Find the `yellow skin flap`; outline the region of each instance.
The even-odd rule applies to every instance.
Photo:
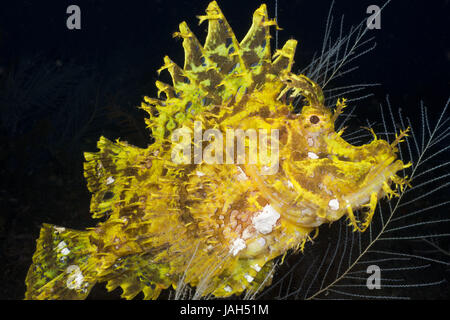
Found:
[[[254,13],[252,26],[242,41],[238,41],[217,4],[213,0],[199,19],[208,23],[208,34],[202,46],[183,21],[174,36],[182,38],[185,55],[184,68],[180,67],[167,57],[158,72],[166,70],[172,75],[172,85],[156,81],[159,98],[146,98],[141,107],[150,115],[146,122],[156,142],[143,149],[119,141],[113,142],[101,136],[98,143],[99,153],[85,153],[85,176],[92,195],[91,210],[94,218],[107,218],[93,229],[78,231],[44,224],[26,281],[27,286],[26,299],[85,299],[95,283],[107,281],[107,289],[123,288],[123,298],[131,299],[142,291],[146,299],[156,299],[162,289],[183,287],[188,284],[197,288],[197,295],[223,297],[250,291],[257,292],[271,283],[274,258],[285,255],[289,250],[303,250],[304,245],[322,224],[333,222],[346,215],[355,230],[363,231],[368,227],[378,201],[384,196],[393,197],[407,182],[395,174],[407,166],[398,159],[396,146],[407,133],[402,132],[392,144],[375,137],[371,143],[361,146],[352,146],[341,138],[342,132],[335,132],[334,124],[345,105],[345,99],[340,99],[334,111],[324,106],[324,99],[321,88],[307,77],[291,73],[296,45],[296,40],[290,40],[272,55],[269,28],[277,24],[268,18],[266,6],[262,5]],[[204,132],[208,129],[216,129],[225,134],[226,130],[278,130],[278,157],[268,163],[263,157],[238,163],[229,146],[217,147],[215,139],[200,143],[202,150],[214,150],[213,155],[230,155],[230,161],[220,164],[203,161],[196,163],[193,155],[188,163],[174,163],[173,156],[175,146],[172,135],[178,129],[195,134],[199,127]],[[249,135],[245,140],[245,155],[263,154],[262,144],[252,145]],[[299,113],[295,113],[291,101],[301,95],[307,103]],[[364,221],[357,221],[353,212],[365,207]],[[277,168],[275,172],[264,174],[269,164]],[[274,145],[269,144],[269,154],[275,152]]]

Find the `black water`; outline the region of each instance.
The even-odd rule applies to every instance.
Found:
[[[184,19],[202,41],[205,36],[206,24],[198,26],[195,16],[203,13],[208,1],[97,1],[0,1],[0,105],[1,109],[0,132],[1,147],[0,152],[0,299],[22,299],[25,291],[24,279],[31,260],[40,226],[43,222],[83,229],[96,223],[89,216],[89,196],[82,173],[83,151],[93,151],[100,134],[112,139],[120,138],[138,146],[146,146],[151,140],[143,120],[145,114],[137,109],[143,95],[156,96],[154,82],[165,54],[182,65],[183,53],[180,40],[171,37]],[[422,1],[394,1],[382,13],[380,30],[369,31],[369,36],[376,36],[377,48],[355,62],[360,68],[346,77],[339,84],[362,83],[382,83],[372,90],[375,95],[359,105],[360,114],[370,118],[378,113],[376,107],[389,94],[393,106],[400,106],[411,118],[417,118],[419,101],[423,100],[435,117],[449,97],[450,53],[448,29],[450,3],[444,0]],[[299,67],[307,65],[315,51],[320,50],[330,1],[297,1],[279,0],[278,21],[283,30],[279,32],[279,45],[291,37],[299,41],[295,65]],[[219,4],[238,37],[242,37],[250,25],[251,14],[261,1],[222,0]],[[382,5],[382,1],[335,1],[335,31],[339,29],[338,18],[345,13],[345,30],[365,17],[368,4]],[[70,30],[66,27],[67,7],[75,3],[81,8],[81,30]],[[117,298],[97,289],[92,298]],[[275,0],[267,0],[269,11],[274,15]],[[441,293],[427,298],[449,298],[449,292]],[[163,73],[162,80],[169,78]]]

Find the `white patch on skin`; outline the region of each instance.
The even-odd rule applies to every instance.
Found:
[[[257,240],[261,247],[265,246],[266,242],[266,240],[265,239],[261,237],[262,238],[260,238]]]
[[[250,238],[253,234],[249,228],[247,228],[243,231],[242,236],[243,237],[241,238],[246,239]]]
[[[319,182],[318,186],[320,190],[322,190],[329,195],[332,195],[332,192],[329,190],[327,188],[324,184],[320,183]]]
[[[232,288],[229,286],[225,286],[224,289],[226,292],[232,292]]]
[[[313,152],[308,152],[308,157],[311,159],[318,159],[319,157],[318,155]]]
[[[280,214],[269,204],[264,207],[262,212],[252,218],[252,221],[254,226],[257,231],[263,234],[267,234],[271,232],[278,219],[280,218]]]
[[[196,171],[197,176],[199,176],[200,177],[205,175],[206,174],[200,171]]]
[[[314,140],[313,139],[309,137],[307,140],[309,146],[312,147],[313,147],[314,143]]]
[[[263,167],[262,165],[261,172],[261,173],[266,174],[266,173],[270,173],[272,171],[269,169],[272,169],[268,166],[264,165]]]
[[[329,206],[332,210],[338,210],[339,208],[339,201],[337,199],[333,199],[331,200],[330,200],[328,204]]]
[[[97,174],[98,177],[102,176],[101,168],[102,170],[103,168],[103,166],[101,162],[98,162],[97,169],[98,173]]]
[[[109,177],[108,177],[106,181],[106,185],[109,185],[115,182],[115,179],[111,176]]]
[[[234,240],[230,248],[230,252],[235,256],[242,250],[246,248],[246,244],[244,240],[240,238],[238,238]]]
[[[54,226],[54,228],[55,232],[60,233],[65,231],[65,228],[63,227],[58,227]]]
[[[251,266],[255,271],[259,272],[261,269],[261,267],[257,264]]]
[[[249,283],[250,283],[255,279],[253,277],[248,274],[245,274],[244,276]]]
[[[239,173],[236,177],[237,180],[239,181],[243,181],[248,180],[248,177],[247,176],[240,166],[237,166],[237,168],[239,172]]]
[[[317,216],[315,219],[316,223],[317,223],[321,224],[325,222],[325,219]]]
[[[290,180],[288,180],[287,183],[288,187],[291,187],[289,188],[294,189],[294,186]]]
[[[70,250],[66,247],[61,250],[61,254],[65,256],[69,254],[70,252]]]
[[[67,244],[63,241],[62,241],[57,245],[56,249],[58,252],[62,251],[65,247],[66,249]]]
[[[76,290],[81,289],[84,279],[84,277],[78,265],[71,265],[66,269],[66,273],[69,274],[66,283],[67,288]]]

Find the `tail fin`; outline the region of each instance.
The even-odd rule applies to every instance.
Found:
[[[25,294],[25,299],[82,299],[86,298],[96,281],[96,273],[93,269],[92,245],[90,244],[88,231],[79,231],[67,229],[47,224],[44,224],[40,232],[40,236],[37,242],[37,247],[33,257],[33,262],[29,269],[26,279],[27,290]]]

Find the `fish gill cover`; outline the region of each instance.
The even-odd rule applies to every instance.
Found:
[[[108,290],[122,287],[122,297],[130,299],[142,292],[145,299],[156,299],[164,288],[175,288],[174,298],[226,297],[243,294],[245,298],[262,297],[276,290],[280,298],[298,297],[313,298],[332,295],[365,298],[364,294],[352,292],[352,288],[365,286],[365,276],[356,268],[369,262],[380,265],[391,259],[416,259],[448,265],[447,262],[428,257],[374,248],[379,241],[421,240],[440,249],[436,238],[447,234],[389,237],[396,231],[449,221],[445,218],[404,224],[404,219],[435,208],[446,208],[446,201],[402,215],[397,214],[399,208],[415,200],[407,200],[408,192],[441,181],[445,182],[414,198],[425,197],[448,186],[448,175],[435,173],[447,166],[448,162],[420,171],[420,166],[448,148],[429,154],[432,148],[449,140],[448,120],[445,107],[433,128],[423,105],[421,142],[415,133],[412,123],[399,115],[400,127],[389,128],[386,119],[382,119],[384,130],[377,135],[369,122],[364,129],[349,131],[344,127],[354,111],[344,112],[348,109],[345,95],[371,85],[349,86],[324,92],[329,81],[341,73],[352,52],[357,49],[366,29],[360,26],[334,43],[326,36],[322,53],[303,73],[293,72],[294,55],[297,43],[293,38],[274,51],[270,47],[270,28],[278,28],[277,23],[268,17],[266,5],[262,5],[254,12],[251,28],[242,40],[238,41],[217,3],[211,2],[199,22],[208,22],[208,33],[203,46],[183,21],[174,36],[182,39],[185,55],[184,67],[180,67],[167,56],[158,72],[170,72],[172,84],[157,81],[158,98],[145,97],[141,107],[149,114],[146,123],[155,141],[146,148],[140,148],[119,140],[114,142],[102,136],[98,142],[98,152],[85,153],[84,173],[91,196],[91,211],[94,217],[104,220],[83,232],[48,224],[43,225],[26,281],[27,285],[26,299],[85,299],[96,283],[105,282]],[[338,230],[324,238],[321,233],[326,224]],[[432,172],[437,176],[420,183],[413,180]],[[426,266],[414,264],[410,267],[396,266],[390,269],[420,269]],[[338,52],[352,41],[356,43],[337,58]],[[277,269],[288,266],[288,271],[277,278]],[[302,270],[302,260],[312,258],[305,265],[307,270]],[[378,254],[374,260],[363,260],[371,254]],[[396,288],[394,279],[384,287]],[[389,117],[396,121],[388,103]],[[239,150],[240,133],[245,138]]]

